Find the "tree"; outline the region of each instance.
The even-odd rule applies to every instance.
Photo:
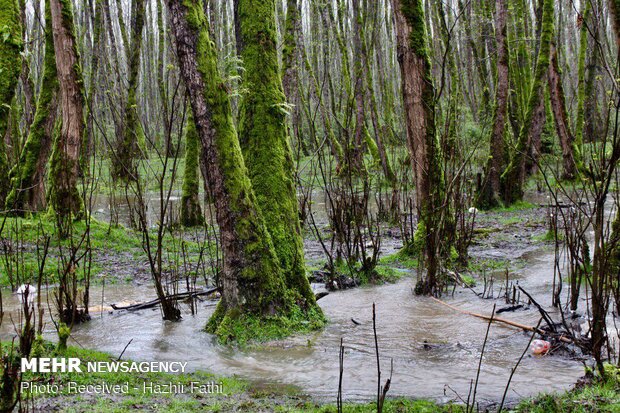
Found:
[[[210,37],[208,20],[204,13],[204,4],[202,0],[188,0],[183,2],[168,0],[169,22],[175,39],[178,61],[190,100],[194,120],[202,148],[202,158],[208,172],[208,179],[215,203],[223,254],[223,268],[220,278],[222,286],[222,298],[207,326],[207,330],[216,334],[223,340],[249,338],[260,321],[265,333],[283,334],[283,328],[292,326],[285,320],[292,321],[296,306],[285,286],[282,271],[270,236],[257,204],[233,123],[232,112],[227,89],[218,71],[215,47]],[[270,321],[280,328],[272,329],[265,328]]]
[[[497,46],[497,81],[494,114],[489,144],[489,158],[486,165],[484,181],[478,195],[477,203],[480,208],[490,208],[498,206],[500,202],[501,186],[500,177],[505,161],[504,149],[506,144],[504,139],[507,119],[509,83],[509,61],[507,31],[507,19],[508,9],[507,0],[496,0],[496,26],[495,30]]]
[[[257,201],[257,206],[261,211],[272,240],[284,274],[287,287],[305,301],[308,306],[315,306],[315,299],[306,276],[303,246],[295,184],[293,175],[294,167],[286,121],[287,112],[278,59],[275,11],[275,1],[235,0],[239,27],[238,47],[243,64],[242,87],[245,91],[240,105],[239,122],[239,139]]]
[[[199,178],[198,174],[199,152],[199,140],[195,125],[191,114],[187,120],[185,147],[185,165],[183,179],[181,205],[181,224],[188,227],[200,225],[204,222],[199,200]]]
[[[523,186],[525,178],[525,161],[536,135],[542,124],[537,120],[541,103],[544,96],[545,84],[545,77],[549,69],[551,40],[554,32],[554,0],[542,0],[543,14],[542,16],[540,42],[537,61],[529,96],[526,115],[523,125],[521,126],[516,146],[512,152],[510,161],[501,177],[502,197],[505,204],[510,205],[523,198]]]
[[[38,97],[34,120],[32,124],[18,163],[11,171],[11,184],[12,188],[6,202],[7,209],[12,209],[19,213],[25,210],[36,211],[42,210],[46,207],[45,174],[53,139],[53,133],[57,109],[58,82],[55,57],[51,18],[50,1],[46,0],[45,5],[45,49],[43,67],[43,77]]]
[[[132,16],[131,32],[132,36],[130,45],[124,44],[128,51],[128,61],[129,71],[127,99],[125,104],[123,126],[123,134],[118,143],[116,155],[113,159],[115,169],[114,174],[124,180],[133,180],[137,179],[137,171],[133,160],[138,156],[140,149],[140,145],[144,140],[144,136],[138,114],[137,89],[140,64],[140,55],[143,36],[143,30],[145,18],[145,0],[135,0],[135,15]],[[121,29],[125,25],[121,22]]]
[[[435,128],[435,97],[430,62],[427,49],[423,0],[393,0],[393,7],[395,14],[397,41],[397,51],[401,72],[407,134],[407,142],[415,178],[418,215],[418,225],[414,241],[424,255],[427,273],[425,278],[419,281],[416,291],[425,294],[436,294],[438,289],[439,255],[438,251],[442,209],[444,201],[444,187],[439,148]]]
[[[0,29],[2,36],[0,39],[0,205],[4,205],[5,197],[9,188],[7,152],[5,146],[4,137],[7,132],[9,115],[11,105],[20,73],[20,53],[22,49],[21,29],[19,9],[16,0],[2,0],[0,3]]]
[[[84,100],[82,87],[83,83],[81,69],[74,28],[72,4],[70,0],[50,0],[51,17],[56,66],[59,84],[59,105],[61,113],[61,125],[59,133],[55,140],[50,162],[50,176],[51,184],[49,194],[51,206],[57,214],[62,233],[66,234],[72,215],[79,215],[83,207],[77,184],[82,141],[84,134],[84,119],[83,114]]]
[[[575,139],[570,129],[566,108],[564,90],[562,83],[561,73],[559,67],[557,47],[553,39],[550,46],[550,62],[548,70],[548,81],[551,106],[555,122],[556,130],[562,150],[563,162],[563,171],[562,178],[567,179],[574,179],[578,173],[577,166],[581,162],[576,158],[580,152],[575,150]]]

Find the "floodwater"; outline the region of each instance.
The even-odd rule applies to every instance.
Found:
[[[399,283],[334,292],[319,301],[330,322],[324,330],[310,335],[297,337],[259,349],[240,350],[216,344],[212,336],[202,330],[216,303],[207,301],[199,302],[198,315],[190,315],[188,305],[182,305],[185,312],[181,323],[162,322],[159,308],[132,312],[119,311],[94,314],[90,322],[75,327],[72,335],[73,343],[119,355],[131,339],[123,358],[148,361],[187,361],[189,370],[206,370],[221,375],[237,375],[262,384],[280,383],[298,385],[302,392],[323,400],[334,401],[337,393],[339,374],[338,354],[341,337],[345,345],[343,391],[347,400],[372,400],[376,391],[376,364],[372,326],[372,302],[376,303],[378,336],[381,359],[382,382],[390,375],[390,364],[393,360],[392,384],[389,394],[446,401],[460,397],[467,399],[470,383],[474,379],[487,326],[486,322],[457,312],[426,297],[417,297],[410,292],[415,280],[406,276]],[[478,400],[497,401],[501,398],[512,368],[528,344],[529,334],[494,323],[491,329],[483,359],[478,388]],[[558,356],[530,356],[528,351],[512,380],[508,401],[543,392],[567,390],[583,372],[581,363]],[[515,275],[526,289],[544,302],[542,294],[548,295],[552,278],[552,254],[545,253],[526,257],[532,263],[521,273]],[[154,295],[153,289],[146,286],[107,285],[103,297],[104,304],[152,299]],[[495,301],[479,299],[469,290],[457,289],[453,297],[443,297],[446,302],[465,310],[489,314]],[[15,320],[19,299],[7,292],[3,296],[5,315],[2,331],[3,339],[13,331],[8,314]],[[501,315],[530,326],[538,322],[538,312],[533,307],[529,310]],[[92,289],[91,302],[95,305],[102,302],[101,287]],[[47,323],[46,338],[55,339],[53,325]]]

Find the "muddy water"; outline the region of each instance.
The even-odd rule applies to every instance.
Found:
[[[390,394],[446,400],[455,398],[448,386],[466,399],[471,379],[475,377],[486,325],[483,321],[456,312],[427,298],[414,296],[411,292],[413,279],[405,278],[395,284],[332,293],[318,302],[331,321],[324,331],[308,336],[294,338],[267,348],[241,351],[217,345],[212,336],[200,331],[214,308],[213,302],[200,302],[198,315],[193,316],[186,311],[183,321],[178,323],[162,322],[159,309],[132,312],[106,312],[94,316],[92,321],[75,328],[72,337],[82,346],[120,354],[129,340],[133,339],[124,356],[137,360],[186,360],[190,369],[202,369],[225,375],[238,375],[264,384],[281,383],[298,385],[302,391],[319,398],[334,401],[338,380],[338,348],[342,337],[346,348],[343,387],[345,397],[350,400],[372,400],[376,387],[376,371],[372,325],[372,303],[376,302],[380,351],[384,379],[389,373],[390,359],[395,364]],[[500,399],[512,367],[528,343],[529,336],[513,329],[493,325],[484,357],[478,390],[479,399],[495,400]],[[582,373],[581,364],[558,357],[534,357],[526,356],[513,379],[509,399],[515,399],[545,391],[568,389]],[[103,301],[107,304],[123,301],[143,301],[153,297],[153,290],[147,286],[106,286]],[[457,291],[453,298],[445,298],[448,302],[466,310],[490,313],[493,301],[477,299],[469,290]],[[520,275],[522,285],[531,279],[530,289],[535,293],[544,289],[548,275],[541,270],[539,274],[530,271]],[[534,309],[504,316],[526,324],[535,324],[538,318]],[[16,318],[15,310],[19,302],[16,296],[4,293],[4,309]],[[1,335],[6,338],[13,330],[6,313]],[[101,303],[101,289],[93,289],[92,303]],[[46,337],[54,339],[53,327],[48,323]],[[548,269],[550,255],[532,259],[547,263]]]

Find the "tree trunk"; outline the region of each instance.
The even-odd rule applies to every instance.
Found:
[[[501,190],[500,175],[504,165],[505,132],[507,116],[509,84],[509,60],[507,34],[507,19],[508,9],[507,0],[496,0],[496,26],[495,30],[497,46],[497,80],[494,115],[490,141],[489,158],[486,167],[486,176],[478,196],[477,205],[482,208],[491,208],[499,205]]]
[[[245,69],[242,76],[242,87],[246,92],[240,104],[239,129],[239,139],[257,201],[270,234],[285,277],[287,287],[306,302],[307,306],[315,306],[314,294],[306,277],[305,264],[296,190],[293,174],[294,167],[286,123],[285,99],[278,61],[275,10],[275,0],[238,0],[238,10],[240,42],[240,53]]]
[[[574,150],[578,164],[577,167],[582,170],[582,154],[584,138],[585,115],[586,93],[586,60],[588,45],[588,23],[590,19],[590,3],[585,1],[580,17],[580,36],[578,60],[578,76],[577,103],[575,127],[575,133]]]
[[[234,126],[228,91],[218,71],[216,52],[210,37],[208,23],[201,0],[188,0],[183,2],[168,0],[170,25],[175,38],[178,60],[190,99],[195,123],[202,146],[202,158],[208,170],[209,185],[213,194],[223,250],[222,298],[206,329],[224,340],[234,339],[243,332],[231,327],[252,314],[262,319],[273,315],[284,315],[294,306],[287,294],[278,260],[266,226],[257,206],[257,202],[247,172]]]
[[[15,91],[20,74],[20,54],[22,47],[20,16],[19,9],[16,0],[6,0],[0,7],[0,25],[4,38],[0,40],[0,205],[4,205],[6,195],[8,191],[10,183],[8,177],[8,166],[7,153],[4,139],[7,133],[10,110]]]
[[[144,148],[144,134],[138,113],[137,91],[139,70],[140,66],[140,55],[143,36],[142,34],[144,26],[145,16],[145,0],[135,0],[135,16],[132,16],[131,33],[132,37],[130,45],[124,44],[128,51],[128,61],[129,73],[127,99],[125,107],[123,126],[123,134],[117,146],[116,154],[113,158],[114,168],[114,175],[126,181],[138,179],[135,159],[140,155],[140,148]]]
[[[439,216],[443,200],[444,186],[437,140],[435,134],[434,88],[432,83],[431,68],[427,50],[423,0],[393,0],[393,7],[395,14],[398,56],[402,77],[402,87],[406,118],[408,147],[414,172],[416,187],[416,194],[419,220],[414,243],[423,243],[423,252],[425,257],[427,270],[426,279],[418,283],[417,291],[426,294],[437,294],[438,282],[439,257],[437,245],[440,221]]]
[[[545,81],[549,66],[550,54],[550,46],[554,30],[554,0],[542,0],[543,4],[542,28],[540,38],[540,46],[534,76],[531,87],[526,115],[524,123],[521,127],[516,147],[509,163],[501,177],[502,191],[502,197],[505,204],[510,205],[523,198],[523,187],[525,179],[525,162],[536,137],[544,124],[544,116],[540,117],[540,105],[544,106],[543,102]]]
[[[199,152],[199,140],[195,124],[190,113],[187,120],[187,124],[185,146],[185,165],[182,188],[181,211],[181,224],[187,227],[202,225],[204,221],[199,200],[199,178],[198,174]]]
[[[78,215],[82,209],[82,202],[77,186],[80,153],[84,130],[82,76],[74,30],[72,5],[70,0],[50,0],[52,27],[56,66],[59,84],[59,104],[62,116],[62,123],[59,134],[54,143],[54,147],[51,159],[50,170],[51,179],[49,195],[50,202],[58,216],[61,227],[61,232],[65,233],[70,222],[72,214]]]
[[[40,211],[46,209],[45,184],[45,174],[53,139],[54,124],[56,120],[58,85],[51,17],[50,2],[46,0],[45,5],[45,22],[47,30],[45,32],[45,49],[43,67],[43,77],[39,93],[34,120],[32,124],[18,163],[11,173],[11,181],[12,189],[6,200],[7,209],[15,210],[19,214],[26,210],[31,211]]]
[[[615,34],[616,34],[616,40],[617,48],[620,48],[620,0],[608,0],[608,3]]]
[[[570,180],[576,178],[577,170],[574,150],[574,137],[569,129],[568,118],[565,103],[565,97],[559,67],[556,45],[552,42],[550,50],[550,62],[548,76],[549,89],[552,109],[554,117],[556,129],[562,151],[563,161],[563,173],[562,178]]]

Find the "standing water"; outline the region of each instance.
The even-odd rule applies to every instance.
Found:
[[[183,320],[177,323],[162,321],[159,308],[133,312],[119,311],[94,314],[92,321],[75,327],[72,336],[79,345],[119,355],[131,339],[123,358],[150,361],[187,361],[189,370],[205,370],[221,375],[236,375],[264,384],[280,383],[297,385],[305,393],[324,400],[335,400],[338,386],[339,365],[338,358],[340,338],[345,342],[343,393],[348,400],[372,400],[376,391],[376,364],[372,323],[372,302],[377,304],[377,330],[380,350],[383,382],[389,376],[391,359],[394,366],[390,396],[404,396],[445,401],[456,398],[456,393],[466,400],[471,380],[475,377],[487,324],[483,321],[454,311],[426,297],[414,296],[411,291],[414,281],[410,277],[393,284],[335,292],[318,301],[330,322],[323,331],[278,342],[258,348],[241,350],[217,344],[213,337],[202,330],[214,308],[214,302],[200,302],[198,314],[193,316],[186,305]],[[483,360],[478,389],[478,399],[497,400],[501,398],[512,367],[529,343],[530,334],[494,323],[491,329]],[[513,378],[508,398],[513,399],[534,395],[542,391],[556,391],[568,389],[583,372],[582,364],[557,356],[531,356],[527,354]],[[104,305],[126,301],[144,301],[153,298],[153,288],[148,286],[106,285],[103,299]],[[443,299],[464,310],[490,314],[494,301],[478,299],[470,290],[457,290],[454,296]],[[536,325],[539,313],[533,309],[501,315],[524,324]],[[4,296],[5,322],[11,314],[15,321],[19,304],[18,296],[6,292]],[[531,274],[534,287],[543,291],[548,274]],[[101,302],[101,287],[92,287],[91,303]],[[11,322],[2,324],[3,339],[14,332]],[[46,338],[55,339],[55,332],[49,320],[46,329]],[[550,256],[539,258],[546,263],[548,268]]]

